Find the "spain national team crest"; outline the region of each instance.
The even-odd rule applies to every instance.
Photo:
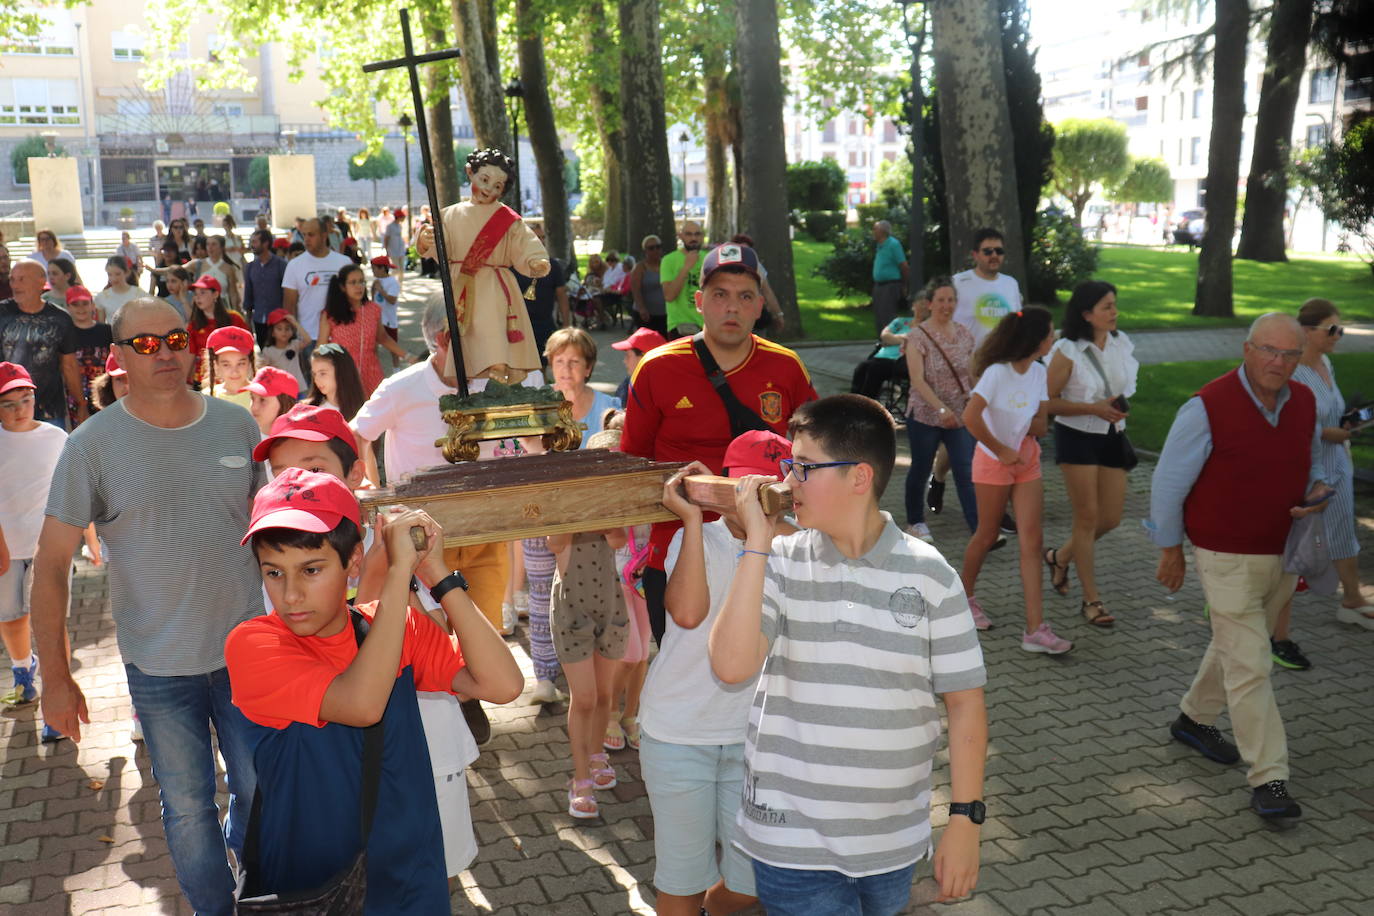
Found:
[[[759,398],[761,419],[770,424],[776,424],[782,420],[782,396],[780,392],[773,390],[761,392]]]

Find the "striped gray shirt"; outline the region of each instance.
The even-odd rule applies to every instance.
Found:
[[[746,741],[747,772],[740,818],[741,848],[752,857],[779,867],[836,870],[853,877],[886,873],[924,858],[930,843],[930,776],[941,729],[935,695],[979,687],[987,681],[978,638],[959,577],[932,546],[902,533],[884,512],[885,528],[872,550],[854,561],[843,556],[828,537],[811,529],[775,540],[764,583],[762,630],[770,646],[752,708]]]
[[[262,482],[262,469],[250,456],[262,436],[248,411],[226,400],[205,397],[205,410],[199,419],[184,427],[164,430],[134,417],[119,402],[93,416],[70,435],[54,475],[45,514],[79,528],[93,521],[106,547],[111,607],[122,658],[152,676],[197,675],[224,668],[223,645],[229,631],[241,621],[263,613],[259,571],[249,547],[239,544],[248,526],[250,501]]]

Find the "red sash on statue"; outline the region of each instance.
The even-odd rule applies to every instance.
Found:
[[[478,269],[485,266],[498,244],[512,225],[521,219],[520,215],[507,205],[502,204],[496,208],[476,236],[470,249],[462,260],[450,259],[450,264],[460,264],[459,288],[456,296],[455,309],[457,318],[464,332],[469,330],[468,300],[475,295],[471,292],[474,277]],[[515,319],[512,304],[508,302],[508,328]],[[517,329],[514,337],[510,337],[512,332],[508,330],[508,337],[514,342],[524,337]]]

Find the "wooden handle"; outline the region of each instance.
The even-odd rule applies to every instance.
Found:
[[[417,552],[424,553],[428,547],[428,538],[426,530],[421,526],[416,525],[410,528],[410,537]]]
[[[702,508],[717,511],[734,508],[737,479],[710,475],[689,475],[682,480],[688,500]],[[792,494],[787,485],[780,482],[759,487],[760,503],[766,515],[774,515],[792,508]]]

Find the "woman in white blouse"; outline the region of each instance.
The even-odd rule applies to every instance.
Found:
[[[1119,525],[1123,510],[1128,473],[1136,464],[1135,454],[1125,434],[1129,398],[1135,394],[1139,365],[1128,337],[1117,329],[1117,290],[1111,283],[1087,280],[1076,287],[1066,307],[1061,337],[1052,349],[1047,381],[1049,412],[1055,416],[1054,433],[1057,463],[1062,471],[1073,511],[1073,529],[1068,539],[1057,548],[1047,550],[1044,558],[1051,571],[1051,586],[1062,595],[1069,592],[1069,564],[1076,566],[1083,588],[1082,614],[1091,625],[1109,628],[1115,621],[1100,598],[1095,577],[1094,542]]]

